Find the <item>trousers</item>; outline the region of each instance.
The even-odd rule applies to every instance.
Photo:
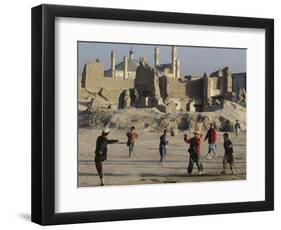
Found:
[[[203,165],[201,160],[201,156],[196,154],[197,153],[193,153],[191,154],[190,155],[188,168],[187,170],[189,174],[191,174],[193,170],[194,164],[196,164],[198,168],[198,171],[203,171]]]

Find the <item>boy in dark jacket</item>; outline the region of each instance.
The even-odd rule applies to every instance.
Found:
[[[216,156],[216,151],[215,153],[216,145],[217,133],[215,128],[214,127],[213,123],[210,123],[210,127],[209,130],[208,130],[204,140],[205,142],[208,138],[208,152],[206,156],[207,158],[211,158],[210,155],[212,151],[214,155],[215,158]]]
[[[160,159],[159,163],[162,164],[164,163],[164,159],[166,154],[166,146],[168,143],[167,136],[168,130],[164,130],[164,134],[162,136],[161,134],[159,148],[160,155]]]
[[[189,144],[190,144],[190,148],[188,150],[189,154],[190,153],[188,169],[187,170],[188,176],[190,176],[193,170],[194,163],[196,163],[198,170],[199,175],[201,175],[203,172],[203,165],[201,160],[201,156],[200,145],[202,142],[202,134],[201,134],[197,131],[194,132],[194,137],[192,138],[188,138],[187,134],[184,135],[184,141]]]
[[[228,164],[230,164],[231,173],[234,174],[233,169],[234,162],[233,157],[233,146],[231,141],[230,141],[228,133],[224,133],[223,136],[224,140],[224,144],[225,154],[223,160],[223,171],[221,171],[221,174],[226,174],[227,163]]]
[[[102,163],[104,161],[107,159],[107,145],[110,144],[116,143],[119,141],[117,140],[111,140],[107,138],[107,137],[110,132],[110,130],[106,128],[102,131],[102,135],[97,138],[96,143],[95,158],[95,162],[96,168],[100,178],[101,184],[101,186],[104,186],[103,180],[103,176]]]

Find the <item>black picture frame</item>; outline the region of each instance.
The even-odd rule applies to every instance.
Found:
[[[193,14],[116,9],[54,5],[42,5],[32,8],[32,204],[31,210],[33,222],[43,225],[64,224],[107,221],[125,220],[149,218],[155,218],[217,214],[274,210],[274,204],[274,83],[274,19],[239,17]],[[63,213],[55,213],[55,38],[55,17],[62,17],[117,20],[145,22],[202,25],[265,29],[265,105],[265,163],[265,201],[211,204],[180,206],[113,210]]]

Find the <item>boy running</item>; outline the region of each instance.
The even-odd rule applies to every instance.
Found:
[[[135,128],[133,125],[131,128],[131,131],[130,131],[126,134],[128,138],[127,145],[129,149],[129,157],[131,157],[132,153],[133,153],[136,140],[138,136],[139,135],[135,132]]]
[[[164,163],[164,159],[166,154],[166,146],[168,143],[167,136],[168,130],[164,130],[164,134],[162,136],[161,134],[159,148],[160,155],[160,159],[159,163],[162,164]]]
[[[190,176],[193,170],[194,163],[196,163],[196,164],[198,168],[198,173],[200,176],[203,172],[203,165],[201,159],[200,145],[202,142],[202,134],[201,134],[197,131],[194,132],[194,137],[192,138],[188,138],[187,134],[184,135],[184,141],[189,144],[190,144],[190,148],[188,150],[189,154],[190,153],[188,169],[187,170],[188,176]]]
[[[226,174],[227,163],[228,164],[230,164],[231,173],[234,174],[233,169],[234,162],[233,157],[233,146],[231,141],[230,141],[228,133],[224,133],[223,136],[224,140],[224,144],[225,154],[223,160],[223,171],[221,171],[221,174]]]
[[[204,140],[205,142],[208,138],[208,152],[206,156],[207,158],[211,158],[210,155],[212,151],[214,155],[215,158],[216,156],[216,151],[215,153],[216,145],[217,133],[215,128],[214,127],[213,123],[210,123],[210,127],[209,130],[208,130]]]

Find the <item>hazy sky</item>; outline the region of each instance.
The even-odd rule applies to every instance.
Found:
[[[246,72],[246,49],[220,48],[177,46],[177,56],[180,60],[181,68],[181,76],[190,75],[202,75],[205,71],[209,74],[225,66],[230,66],[233,73],[242,72]],[[116,64],[122,61],[124,56],[129,56],[130,47],[132,46],[135,56],[138,61],[141,56],[145,56],[147,62],[154,66],[154,48],[157,46],[160,50],[160,64],[171,63],[171,46],[155,45],[126,44],[114,43],[81,42],[80,42],[78,44],[78,66],[79,76],[82,73],[84,65],[89,62],[99,58],[104,67],[104,70],[110,68],[111,64],[110,56],[113,49],[116,53]]]

